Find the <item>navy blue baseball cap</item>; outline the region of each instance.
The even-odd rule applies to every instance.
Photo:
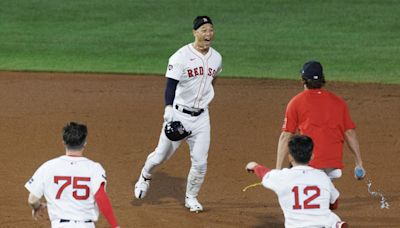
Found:
[[[313,60],[306,62],[300,72],[303,79],[306,79],[319,80],[324,78],[323,69],[323,68],[320,62]]]
[[[207,16],[198,16],[194,19],[193,24],[193,29],[196,30],[204,24],[210,23],[208,24],[213,24],[211,18]]]

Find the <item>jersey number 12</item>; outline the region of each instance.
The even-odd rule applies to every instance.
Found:
[[[54,176],[54,183],[58,184],[60,181],[64,181],[64,184],[62,184],[58,191],[56,195],[56,199],[60,199],[62,193],[66,187],[72,184],[72,186],[74,190],[72,196],[77,200],[84,200],[88,199],[90,191],[89,186],[86,184],[81,183],[84,182],[90,182],[90,177],[81,177],[61,176]],[[78,195],[78,191],[76,190],[81,190],[85,193],[82,195]]]
[[[296,186],[292,188],[292,192],[294,193],[294,199],[295,203],[292,208],[296,210],[304,208],[305,209],[316,209],[320,208],[320,205],[318,204],[311,204],[311,200],[312,201],[318,197],[320,196],[320,188],[317,187],[319,186],[306,186],[303,191],[304,194],[309,197],[303,201],[303,208],[299,201],[299,188],[300,187]]]

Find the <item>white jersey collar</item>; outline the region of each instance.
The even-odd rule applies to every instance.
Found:
[[[290,169],[293,169],[308,170],[315,169],[313,167],[306,165],[297,165],[299,166],[295,166]]]
[[[63,156],[59,157],[65,160],[71,161],[75,161],[88,160],[87,158],[82,156],[78,157],[69,156],[65,155],[61,155]]]

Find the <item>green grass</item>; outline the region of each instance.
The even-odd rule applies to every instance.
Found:
[[[214,20],[216,35],[214,46],[223,56],[224,71],[221,76],[284,78],[297,78],[299,70],[304,62],[310,59],[316,59],[322,62],[328,80],[341,81],[392,83],[400,84],[400,2],[396,0],[291,0],[218,0],[189,1],[179,0],[148,0],[144,1],[108,0],[1,0],[0,5],[0,69],[5,70],[64,71],[71,72],[107,72],[164,74],[169,56],[181,46],[192,41],[191,22],[196,15],[209,15]]]

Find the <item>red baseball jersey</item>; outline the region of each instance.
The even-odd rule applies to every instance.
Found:
[[[295,133],[299,128],[300,134],[310,136],[314,143],[314,156],[309,165],[316,168],[343,168],[342,155],[343,157],[343,144],[345,139],[344,132],[350,129],[354,129],[355,125],[351,119],[347,105],[343,99],[328,91],[323,89],[312,89],[305,90],[291,99],[287,106],[284,122],[282,129],[284,131]]]

